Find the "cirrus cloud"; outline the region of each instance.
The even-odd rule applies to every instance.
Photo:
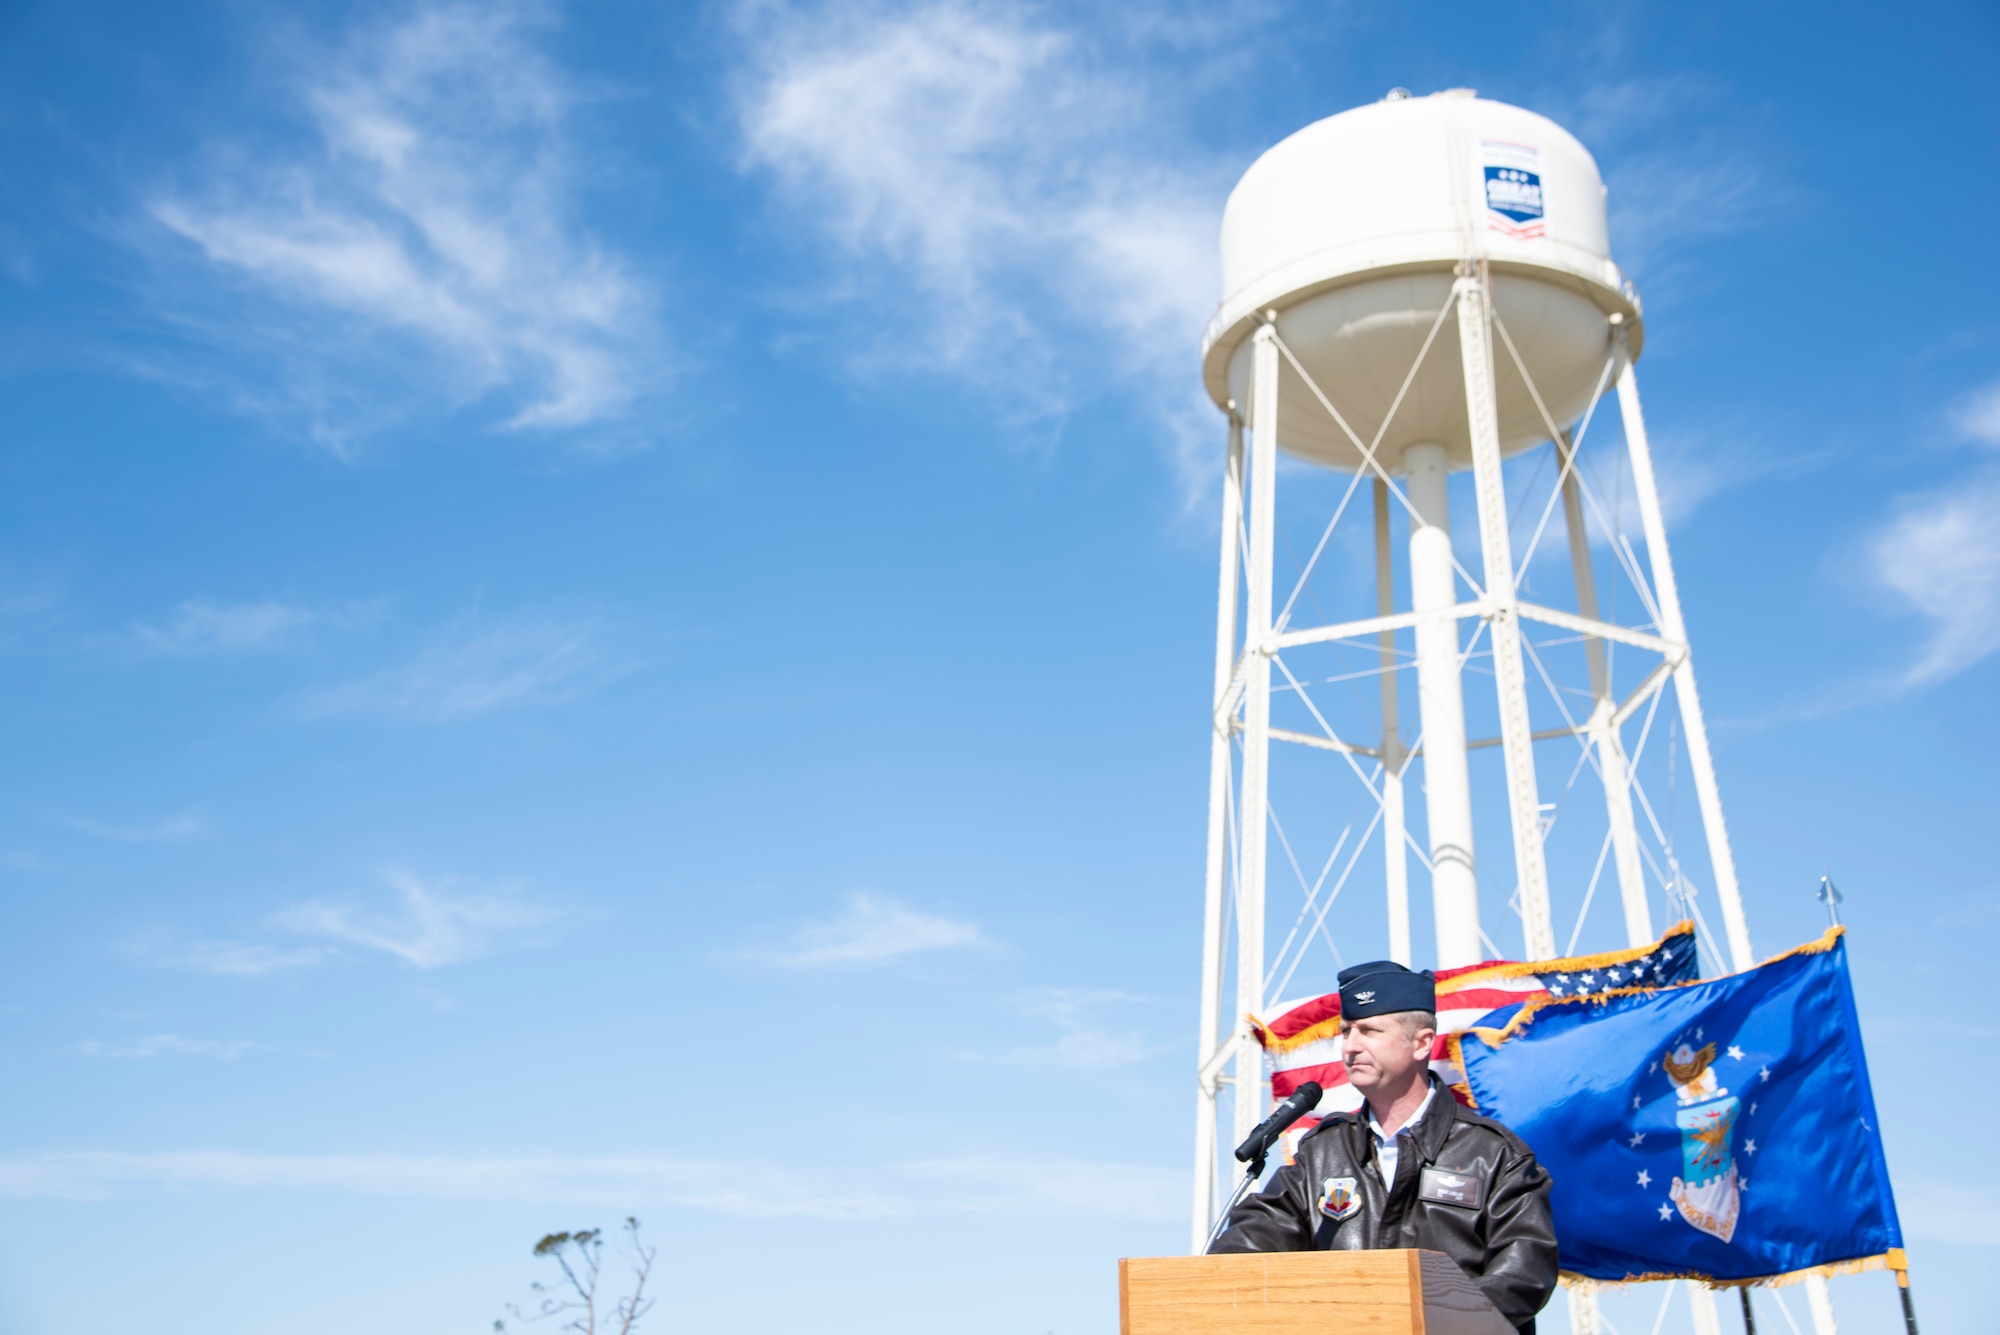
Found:
[[[746,167],[775,181],[782,201],[832,246],[843,292],[917,292],[916,319],[884,322],[870,300],[861,360],[926,365],[978,380],[1047,411],[1062,411],[1071,392],[1049,337],[1061,327],[1094,336],[1113,363],[1153,376],[1169,369],[1183,380],[1217,287],[1216,239],[1229,166],[1167,128],[1162,91],[1131,72],[1112,72],[1081,31],[1026,6],[945,3],[892,11],[843,4],[790,10],[774,36],[762,28],[737,105]]]
[[[788,969],[876,965],[917,954],[986,944],[976,924],[923,912],[886,897],[865,892],[849,895],[845,909],[832,918],[800,927],[785,941],[774,945],[749,947],[737,952],[743,958]]]
[[[490,618],[471,613],[455,618],[431,633],[416,651],[401,662],[314,693],[304,702],[308,714],[373,714],[438,723],[456,722],[508,709],[564,701],[585,688],[608,670],[596,626],[586,621],[560,616],[518,615]]]
[[[1991,518],[2000,507],[2000,475],[1989,472],[1966,479],[1949,490],[1905,497],[1896,513],[1871,534],[1863,547],[1875,581],[1930,624],[1924,643],[1902,677],[1904,686],[1925,686],[1950,678],[2000,650],[2000,535]]]
[[[271,407],[270,380],[284,385],[282,410],[307,416],[312,437],[342,455],[373,424],[426,400],[434,410],[490,399],[509,429],[574,429],[611,424],[646,390],[659,357],[649,291],[628,265],[607,251],[583,225],[569,121],[577,94],[537,45],[539,14],[513,5],[433,4],[357,32],[333,48],[265,48],[302,133],[255,143],[219,143],[175,185],[158,187],[146,205],[151,220],[183,247],[163,253],[178,290],[171,314],[222,353],[221,366],[244,361],[260,374],[234,377],[211,366],[194,378],[223,380],[238,403]]]
[[[475,958],[491,952],[507,937],[548,922],[555,916],[551,910],[526,903],[515,895],[468,888],[455,877],[426,880],[406,871],[392,869],[384,876],[398,897],[396,908],[385,910],[337,901],[316,901],[294,906],[277,915],[273,925],[300,935],[319,937],[388,954],[418,968],[431,969]]]
[[[792,1175],[738,1163],[641,1154],[586,1156],[549,1155],[464,1157],[357,1153],[283,1153],[194,1150],[157,1152],[71,1151],[0,1155],[0,1200],[106,1200],[146,1190],[271,1190],[434,1200],[580,1202],[627,1209],[664,1203],[742,1217],[850,1221],[938,1213],[1003,1213],[1161,1220],[1175,1218],[1183,1207],[1179,1173],[1151,1164],[1053,1158],[978,1158],[832,1165],[805,1190]]]
[[[232,1061],[249,1053],[263,1050],[263,1045],[248,1040],[224,1041],[189,1038],[169,1033],[117,1041],[85,1040],[78,1043],[76,1049],[80,1054],[95,1057],[138,1059],[178,1056],[193,1056]]]
[[[292,939],[283,942],[226,940],[202,942],[185,948],[147,951],[156,965],[219,976],[253,978],[326,964],[347,951],[371,952],[391,957],[417,969],[430,970],[477,959],[518,944],[528,932],[554,922],[562,914],[549,905],[529,901],[511,887],[478,886],[455,876],[427,877],[393,867],[382,874],[394,897],[391,905],[351,896],[315,898],[291,905],[270,916],[267,927]]]

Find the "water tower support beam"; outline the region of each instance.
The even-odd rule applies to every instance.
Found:
[[[1629,766],[1615,718],[1617,710],[1605,641],[1599,636],[1588,636],[1584,641],[1594,707],[1586,728],[1597,755],[1629,945],[1648,945],[1654,937],[1629,788]],[[1573,443],[1560,432],[1554,439],[1561,465],[1560,489],[1580,615],[1589,621],[1601,621]]]
[[[1242,763],[1239,841],[1237,1015],[1259,1014],[1263,1010],[1265,873],[1268,832],[1268,771],[1272,645],[1272,591],[1278,415],[1279,358],[1274,327],[1266,322],[1254,335],[1252,434],[1248,486],[1249,530],[1244,637]],[[1245,1138],[1264,1115],[1263,1054],[1248,1026],[1238,1024],[1233,1091],[1235,1140]]]
[[[1722,1335],[1715,1292],[1694,1281],[1684,1281],[1689,1299],[1695,1335]]]
[[[1414,625],[1425,794],[1438,966],[1448,968],[1477,962],[1486,955],[1481,945],[1458,618],[1452,615],[1428,615],[1456,609],[1448,498],[1447,451],[1440,443],[1412,443],[1403,449],[1407,492],[1413,506],[1409,542],[1410,578]]]
[[[1212,732],[1198,1052],[1193,1221],[1193,1246],[1203,1247],[1216,1206],[1217,1102],[1220,1087],[1210,1075],[1219,1046],[1220,999],[1225,970],[1225,913],[1228,884],[1229,796],[1233,765],[1231,711],[1225,708],[1235,668],[1239,582],[1239,533],[1242,521],[1243,435],[1241,418],[1230,413],[1222,500],[1214,696],[1211,713]]]
[[[1383,765],[1382,814],[1383,819],[1389,958],[1408,967],[1413,966],[1410,936],[1404,790],[1405,757],[1400,739],[1395,631],[1387,629],[1378,632],[1383,729],[1381,760]],[[1372,481],[1378,614],[1383,617],[1393,616],[1393,570],[1388,483],[1379,476]]]
[[[1692,778],[1696,787],[1717,895],[1721,903],[1734,970],[1742,971],[1756,964],[1724,816],[1694,672],[1693,655],[1689,651],[1674,668],[1673,677]],[[1617,388],[1638,506],[1646,539],[1660,621],[1659,632],[1666,640],[1688,643],[1659,500],[1639,394],[1623,327],[1617,331],[1621,364]]]
[[[1602,1329],[1600,1313],[1596,1292],[1575,1287],[1564,1286],[1568,1304],[1572,1335],[1601,1335]]]
[[[1503,750],[1512,823],[1517,894],[1529,959],[1553,958],[1557,954],[1547,883],[1517,602],[1502,471],[1490,327],[1488,283],[1482,263],[1480,273],[1458,278],[1459,328],[1486,587]],[[1441,965],[1465,962],[1440,959]]]

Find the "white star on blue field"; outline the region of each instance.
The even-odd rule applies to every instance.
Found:
[[[46,1335],[481,1332],[548,1278],[535,1239],[638,1217],[661,1250],[654,1331],[1084,1335],[1116,1322],[1116,1258],[1185,1250],[1222,423],[1197,384],[1224,198],[1248,164],[1285,134],[1392,89],[1470,88],[1553,116],[1593,149],[1607,177],[1614,250],[1646,299],[1645,395],[1722,788],[1759,950],[1772,954],[1823,930],[1818,877],[1837,880],[1920,1313],[1932,1330],[1972,1329],[2000,1304],[2000,1166],[1929,1130],[1996,1094],[1990,1062],[1966,1058],[2000,916],[1986,829],[2000,793],[2000,331],[1987,235],[2000,208],[2000,23],[1990,5],[1422,7],[1034,5],[1017,0],[218,4],[19,1],[0,10],[0,422],[0,834],[5,1120],[0,1136],[0,1329]],[[1893,1286],[1879,1273],[1833,1281],[1846,1329],[1899,1329]],[[1650,1329],[1656,1297],[1607,1295],[1620,1329]],[[1577,952],[1623,947],[1614,906],[1586,925]],[[1697,835],[1686,776],[1661,821]],[[1315,956],[1291,994],[1331,988],[1334,961]]]

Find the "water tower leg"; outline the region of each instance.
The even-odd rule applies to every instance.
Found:
[[[1612,720],[1615,705],[1601,699],[1593,711],[1588,730],[1597,755],[1605,796],[1615,866],[1619,884],[1628,946],[1648,945],[1656,938],[1641,864],[1630,790],[1629,767],[1619,734]]]
[[[1689,1298],[1695,1335],[1721,1335],[1721,1327],[1715,1292],[1694,1281],[1685,1281]]]
[[[1238,1015],[1260,1013],[1263,1007],[1265,873],[1268,821],[1268,783],[1270,652],[1278,412],[1279,355],[1272,326],[1263,325],[1254,336],[1254,386],[1249,497],[1248,565],[1246,587],[1243,748],[1239,846],[1237,1002]],[[1247,1025],[1241,1027],[1237,1039],[1234,1093],[1235,1140],[1247,1136],[1264,1115],[1263,1055]]]
[[[1433,875],[1433,892],[1438,966],[1448,968],[1477,962],[1486,956],[1479,936],[1478,895],[1473,856],[1473,828],[1459,655],[1458,621],[1448,616],[1420,622],[1415,631],[1425,796]],[[1457,601],[1451,549],[1445,446],[1425,442],[1405,447],[1406,487],[1415,514],[1410,540],[1412,607],[1419,612],[1451,608]]]
[[[1595,1292],[1569,1286],[1566,1290],[1572,1335],[1601,1335],[1602,1326]]]
[[[1500,452],[1488,303],[1490,296],[1483,263],[1479,274],[1462,276],[1458,282],[1458,322],[1480,526],[1486,598],[1490,605],[1490,633],[1513,835],[1517,901],[1523,924],[1528,959],[1552,958],[1556,952],[1543,849],[1541,823]]]
[[[1211,713],[1212,737],[1203,928],[1202,977],[1197,1056],[1197,1092],[1192,1247],[1203,1248],[1216,1210],[1217,1101],[1220,1088],[1209,1073],[1219,1046],[1220,996],[1225,969],[1225,912],[1228,878],[1229,832],[1227,826],[1232,760],[1232,727],[1223,709],[1235,667],[1239,572],[1239,528],[1242,516],[1243,441],[1241,420],[1232,413],[1229,420],[1227,457],[1223,483],[1214,696]]]
[[[1803,1281],[1816,1335],[1837,1335],[1838,1327],[1826,1276],[1815,1274]]]
[[[1592,635],[1584,643],[1594,702],[1587,730],[1596,754],[1607,808],[1608,823],[1629,945],[1648,945],[1654,938],[1629,785],[1629,768],[1619,732],[1612,721],[1616,707],[1605,641]],[[1568,440],[1559,436],[1555,443],[1562,466],[1562,500],[1580,616],[1592,621],[1601,620],[1573,448]]]
[[[1383,731],[1382,744],[1383,780],[1382,822],[1384,843],[1389,959],[1413,968],[1409,919],[1407,843],[1404,800],[1404,758],[1400,741],[1397,666],[1394,631],[1383,631],[1379,634]],[[1379,615],[1393,615],[1393,572],[1388,485],[1379,475],[1373,485],[1376,570]]]
[[[1696,787],[1717,895],[1722,908],[1733,968],[1740,971],[1756,964],[1727,831],[1690,653],[1675,668],[1674,681],[1691,774]],[[1646,539],[1661,624],[1658,629],[1664,638],[1687,645],[1687,636],[1665,531],[1635,376],[1622,329],[1618,332],[1622,364],[1617,386],[1634,485]]]

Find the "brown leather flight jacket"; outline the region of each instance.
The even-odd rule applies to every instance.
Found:
[[[1557,1286],[1558,1252],[1549,1200],[1550,1179],[1529,1148],[1509,1129],[1462,1106],[1432,1077],[1436,1095],[1415,1127],[1400,1131],[1394,1185],[1386,1191],[1374,1163],[1374,1143],[1363,1113],[1335,1113],[1301,1139],[1294,1163],[1279,1168],[1262,1191],[1249,1195],[1230,1212],[1228,1227],[1209,1249],[1213,1253],[1424,1247],[1454,1259],[1507,1320],[1532,1335],[1535,1317]]]

